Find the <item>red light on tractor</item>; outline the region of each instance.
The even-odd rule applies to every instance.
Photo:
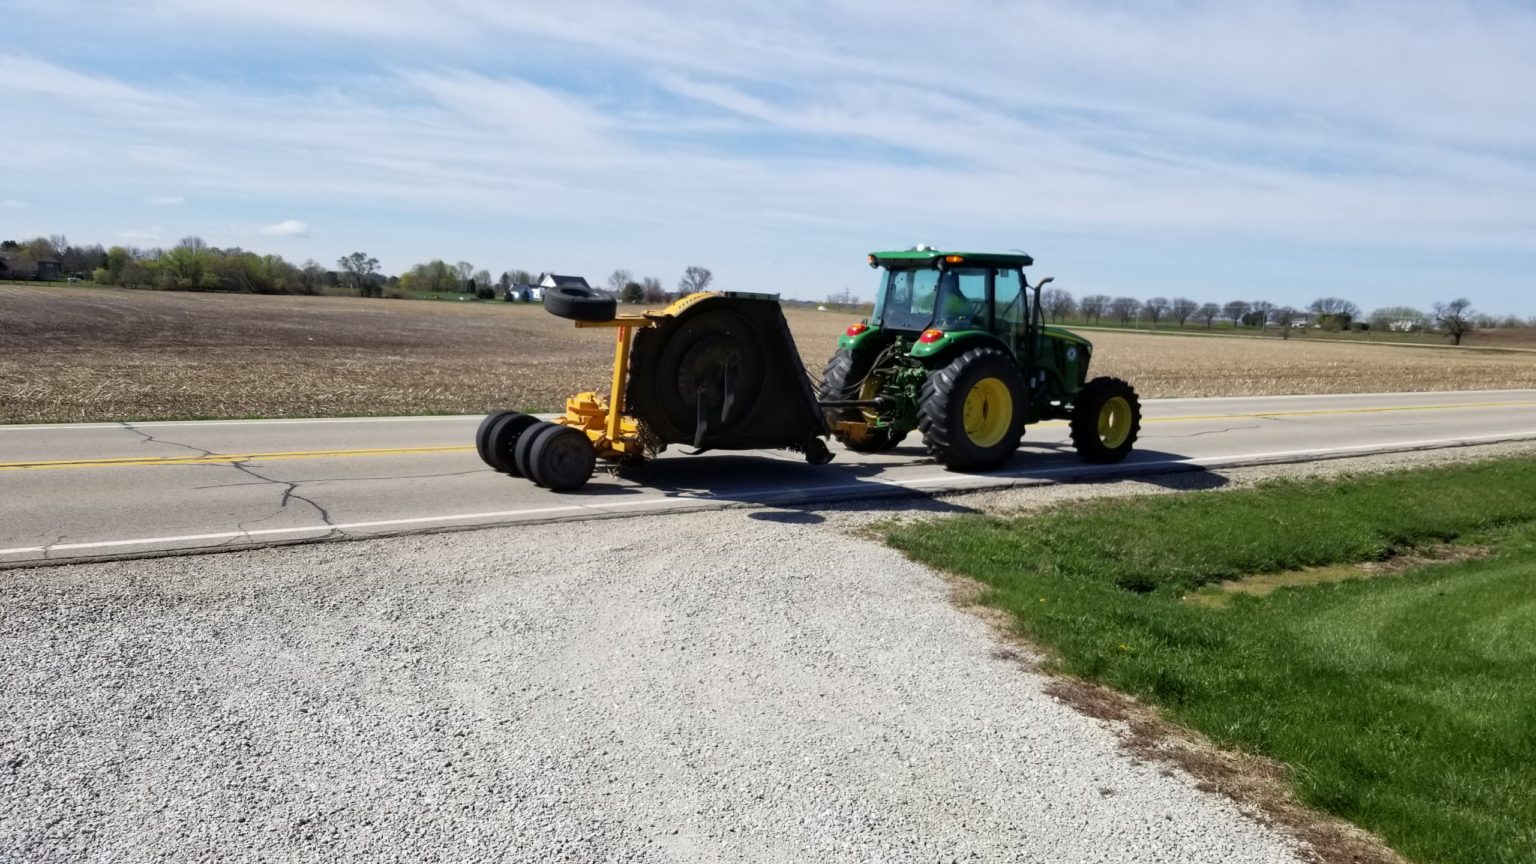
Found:
[[[949,255],[944,258],[946,263],[955,264],[964,263],[965,259],[962,255]]]
[[[845,331],[847,336],[851,337],[855,337],[868,330],[868,326],[864,323],[860,322],[849,326]]]
[[[918,342],[925,344],[931,344],[943,338],[945,334],[942,330],[934,329],[930,328],[923,331],[919,337]]]

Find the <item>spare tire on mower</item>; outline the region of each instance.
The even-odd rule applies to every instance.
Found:
[[[577,321],[611,321],[617,314],[617,301],[592,289],[579,286],[560,286],[544,290],[542,303],[546,311],[556,316]]]

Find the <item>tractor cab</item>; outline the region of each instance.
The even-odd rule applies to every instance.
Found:
[[[1116,378],[1087,379],[1092,346],[1087,339],[1043,323],[1038,293],[1049,277],[1030,285],[1023,271],[1035,262],[1028,254],[941,251],[925,246],[907,250],[871,253],[867,262],[880,273],[871,318],[849,327],[823,373],[819,396],[834,435],[851,449],[874,453],[895,447],[910,431],[922,431],[926,448],[948,467],[966,470],[991,468],[1007,460],[1017,446],[1025,425],[1051,419],[1071,420],[1075,447],[1090,461],[1113,462],[1128,454],[1139,429],[1139,404],[1130,386]]]

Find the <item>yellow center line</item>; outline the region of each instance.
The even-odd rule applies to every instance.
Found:
[[[175,457],[124,457],[118,458],[0,463],[0,470],[35,470],[69,468],[157,466],[221,464],[255,461],[409,455],[474,451],[474,446],[455,445],[451,446],[291,451]]]
[[[204,456],[129,457],[75,460],[54,460],[23,462],[0,462],[0,471],[68,469],[72,468],[168,466],[241,463],[245,462],[327,458],[345,458],[458,453],[474,451],[473,445],[291,451],[230,454],[212,454]],[[1143,423],[1187,422],[1401,412],[1529,407],[1536,407],[1536,400],[1475,403],[1298,410],[1144,418]],[[1068,421],[1048,421],[1041,426],[1063,426]]]

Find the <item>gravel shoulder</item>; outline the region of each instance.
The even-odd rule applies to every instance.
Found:
[[[952,605],[947,581],[879,545],[835,530],[817,512],[734,510],[8,572],[0,582],[0,860],[1010,861],[1293,862],[1299,849],[1179,772],[1125,754],[1113,726],[1084,716],[1046,692],[1050,681],[1017,662],[983,620]]]
[[[1061,683],[1033,672],[983,618],[955,606],[952,583],[862,536],[879,521],[967,510],[1018,512],[1083,497],[1236,487],[1279,477],[1331,475],[1536,452],[1524,443],[966,494],[794,510],[743,509],[3,572],[0,582],[0,861],[156,860],[855,861],[1296,861],[1307,851],[1184,774],[1126,749],[1122,724],[1091,719],[1057,698]]]

